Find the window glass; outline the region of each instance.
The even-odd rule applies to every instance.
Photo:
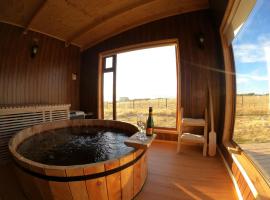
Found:
[[[105,58],[105,69],[108,69],[113,67],[113,57],[109,57]]]
[[[265,160],[270,161],[270,109],[269,92],[270,84],[269,80],[270,68],[270,0],[259,0],[256,4],[244,25],[233,40],[232,45],[235,63],[236,81],[236,102],[235,123],[233,140],[238,143],[253,160],[263,169],[267,169],[270,175],[270,166],[266,167]]]
[[[106,72],[105,74],[104,72],[103,83],[103,98],[104,100],[103,105],[104,115],[104,119],[111,120],[113,119],[113,72]]]
[[[153,106],[153,112],[155,127],[176,128],[176,116],[177,104],[176,105],[177,94],[176,51],[175,45],[173,45],[160,47],[143,49],[117,54],[116,95],[117,101],[116,110],[117,120],[125,121],[136,124],[136,118],[137,114],[144,114],[146,119],[149,106]]]

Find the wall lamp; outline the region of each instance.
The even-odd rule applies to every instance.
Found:
[[[200,49],[204,49],[205,39],[204,34],[200,32],[199,34],[198,32],[197,39],[198,46]]]
[[[35,39],[34,38],[33,43],[31,46],[31,58],[33,58],[37,55],[39,47],[38,45],[38,41],[39,40]]]

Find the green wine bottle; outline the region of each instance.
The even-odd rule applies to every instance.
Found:
[[[153,133],[154,123],[152,113],[153,110],[152,107],[149,107],[149,113],[146,125],[146,134],[147,136],[151,136]]]

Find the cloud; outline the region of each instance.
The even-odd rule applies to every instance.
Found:
[[[245,77],[238,76],[236,80],[237,82],[237,84],[239,84],[247,83],[251,80]]]
[[[248,74],[240,74],[238,73],[236,74],[237,78],[237,83],[246,83],[252,81],[267,81],[269,80],[269,76],[267,74],[263,75],[259,75],[258,72],[258,70],[255,70],[250,73]]]
[[[270,36],[269,34],[265,34],[261,36],[259,36],[257,42],[255,43],[249,43],[237,44],[233,46],[235,59],[236,60],[242,63],[250,63],[261,62],[265,62],[267,58],[266,59],[266,54],[265,49],[270,48],[270,39],[269,41]]]

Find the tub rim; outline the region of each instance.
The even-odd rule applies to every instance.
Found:
[[[105,126],[109,125],[123,125],[127,127],[131,127],[138,131],[138,128],[130,123],[119,121],[113,120],[91,119],[77,119],[73,120],[65,120],[46,123],[38,124],[27,128],[22,130],[17,133],[10,139],[9,144],[9,151],[11,152],[13,159],[19,166],[31,171],[35,171],[39,169],[56,170],[63,170],[82,169],[94,167],[100,165],[111,164],[109,163],[120,162],[119,167],[121,167],[120,159],[133,155],[133,161],[139,156],[145,152],[140,149],[135,149],[127,154],[121,155],[115,158],[99,162],[86,164],[76,165],[49,165],[37,162],[24,157],[24,156],[17,152],[18,146],[27,138],[31,137],[32,135],[39,134],[46,131],[61,128],[70,127],[83,126],[92,125],[88,122],[103,122],[100,124]],[[16,141],[20,137],[22,137],[20,142]],[[45,127],[44,131],[39,129]],[[139,153],[136,158],[135,153]],[[72,177],[71,175],[67,177]],[[36,167],[37,169],[33,169]],[[18,142],[18,144],[15,143]],[[103,170],[106,171],[106,169]],[[61,177],[63,176],[58,176]]]

